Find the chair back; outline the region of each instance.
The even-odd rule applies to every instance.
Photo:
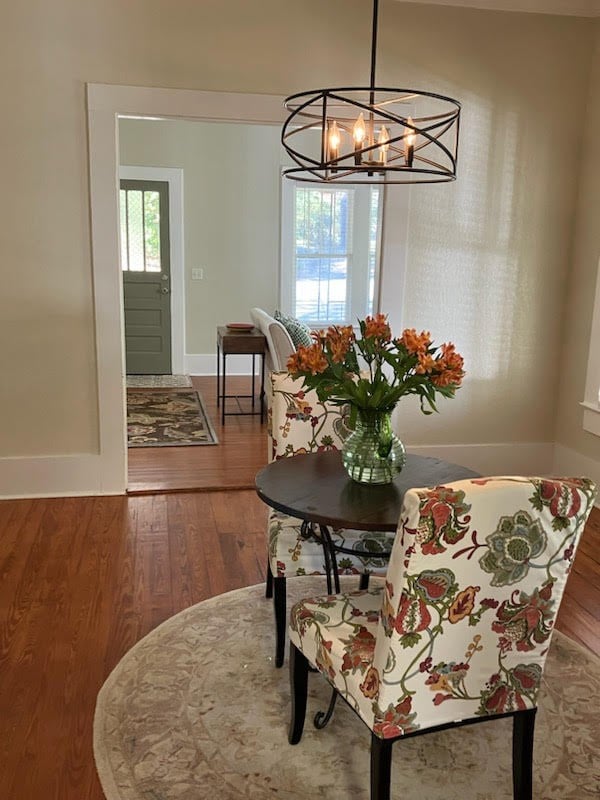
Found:
[[[303,378],[294,378],[286,372],[272,372],[267,381],[267,403],[269,446],[269,462],[284,457],[325,450],[338,449],[349,432],[344,422],[345,413],[342,407],[319,401],[316,391],[303,388]]]
[[[250,316],[254,325],[265,337],[267,345],[266,362],[267,373],[274,371],[281,371],[286,369],[287,361],[296,349],[288,332],[285,327],[262,309],[255,307],[250,310]]]
[[[432,489],[414,489],[407,492],[388,569],[372,663],[360,688],[364,697],[372,700],[375,717],[374,732],[384,737],[481,716],[495,715],[535,707],[551,635],[575,551],[597,490],[589,479],[554,479],[511,477],[465,480]]]

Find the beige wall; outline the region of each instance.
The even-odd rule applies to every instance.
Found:
[[[598,146],[600,135],[600,21],[595,21],[595,50],[589,88],[587,113],[584,119],[584,141],[579,176],[579,189],[575,214],[572,249],[569,260],[569,274],[566,290],[567,298],[560,363],[560,391],[558,411],[556,419],[555,438],[558,443],[589,458],[600,461],[600,438],[582,429],[583,410],[579,404],[584,398],[592,316],[592,304],[595,292],[600,254],[600,153]]]
[[[84,83],[94,82],[283,94],[315,86],[365,83],[369,67],[370,11],[361,0],[265,0],[206,0],[198,2],[79,0],[25,0],[4,8],[0,52],[3,110],[0,138],[6,191],[1,194],[3,282],[0,295],[1,385],[0,446],[2,456],[91,452],[97,448],[98,422],[95,375]],[[445,405],[439,418],[421,418],[410,406],[403,414],[409,442],[551,441],[560,365],[547,355],[560,347],[579,150],[579,132],[586,102],[594,29],[592,22],[573,18],[510,14],[383,2],[381,12],[379,75],[382,83],[412,85],[448,93],[464,101],[459,177],[455,185],[413,189],[404,319],[407,324],[430,328],[437,339],[452,337],[466,357],[469,377],[459,399]],[[384,307],[399,303],[399,298],[385,298]]]
[[[279,209],[281,154],[279,128],[271,126],[207,123],[177,120],[155,121],[123,119],[119,122],[121,165],[183,168],[184,208],[186,326],[186,354],[206,354],[215,352],[215,327],[230,321],[250,321],[249,308],[263,306],[273,311],[278,301]],[[191,281],[191,270],[195,267],[204,268],[204,280]]]

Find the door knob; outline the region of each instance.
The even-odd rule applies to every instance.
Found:
[[[170,292],[170,291],[169,287],[165,286],[164,285],[161,289],[161,293],[164,294],[169,294]]]

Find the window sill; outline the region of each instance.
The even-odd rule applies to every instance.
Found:
[[[597,436],[600,436],[600,404],[587,401],[583,401],[579,404],[583,407],[583,428],[587,431]]]

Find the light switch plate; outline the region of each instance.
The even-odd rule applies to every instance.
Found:
[[[192,268],[192,280],[203,280],[204,275],[204,271],[203,268]]]

